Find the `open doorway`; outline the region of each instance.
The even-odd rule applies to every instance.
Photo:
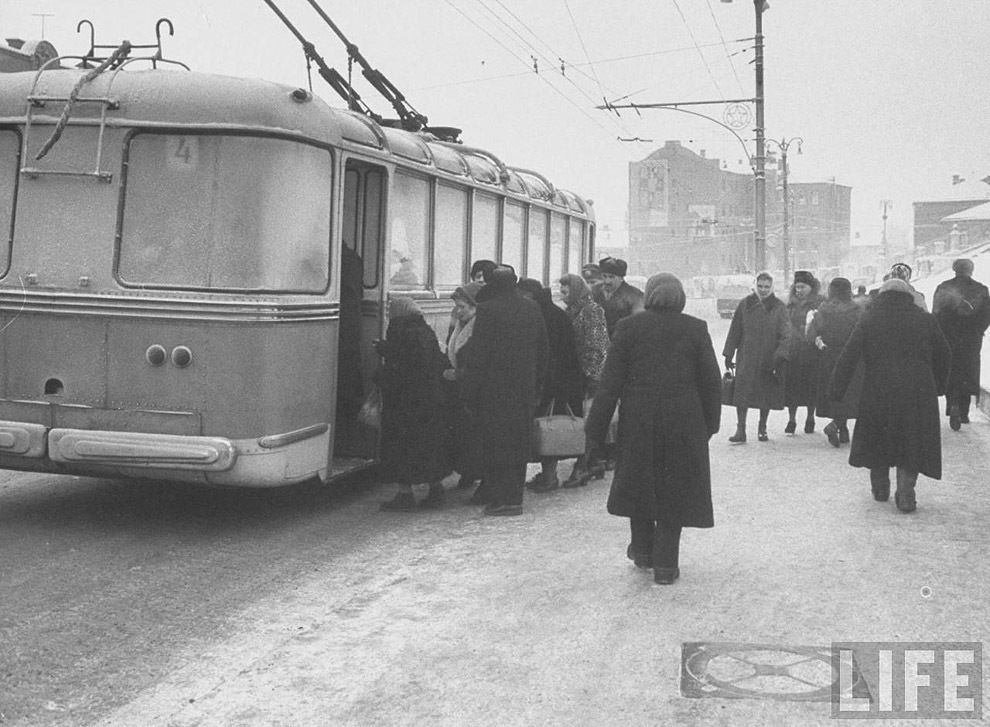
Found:
[[[336,424],[335,428],[333,474],[355,468],[377,458],[378,448],[378,432],[360,423],[357,413],[373,385],[372,376],[379,362],[371,341],[381,337],[383,328],[381,254],[384,225],[384,208],[386,173],[383,167],[349,159],[345,166],[342,218],[342,242],[340,272],[340,322],[338,332],[338,363]]]

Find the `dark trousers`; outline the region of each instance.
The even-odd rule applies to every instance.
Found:
[[[972,395],[960,393],[950,394],[946,396],[946,414],[949,415],[952,405],[958,405],[959,409],[959,415],[968,419],[972,399]]]
[[[496,465],[486,465],[484,473],[485,487],[491,498],[491,502],[496,505],[522,505],[527,466],[525,462],[520,464]]]
[[[671,526],[645,519],[630,518],[632,549],[638,553],[652,553],[653,563],[654,568],[678,568],[679,556],[679,544],[682,528],[678,526]]]

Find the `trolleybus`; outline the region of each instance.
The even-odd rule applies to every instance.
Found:
[[[314,479],[327,481],[376,462],[378,438],[349,415],[355,392],[338,391],[338,367],[353,366],[349,378],[367,386],[377,360],[370,342],[384,334],[389,296],[415,297],[438,331],[446,334],[452,290],[466,280],[472,259],[492,258],[546,283],[592,258],[595,226],[590,203],[532,171],[510,167],[486,151],[375,123],[364,115],[332,107],[306,90],[266,81],[195,73],[158,57],[128,58],[100,72],[67,66],[78,59],[52,59],[40,71],[5,74],[0,89],[0,228],[6,238],[0,249],[0,467],[17,470],[188,481],[219,486],[273,487]],[[341,357],[341,263],[346,247],[359,262],[359,320],[352,334],[360,356]]]

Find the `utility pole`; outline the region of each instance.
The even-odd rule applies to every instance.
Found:
[[[755,16],[755,96],[756,121],[755,134],[756,141],[755,200],[755,231],[754,235],[756,272],[759,273],[766,268],[766,202],[765,155],[764,82],[763,40],[762,21],[765,0],[754,0]]]
[[[32,13],[32,16],[41,18],[41,39],[44,40],[45,38],[46,24],[45,22],[47,17],[52,17],[55,15],[52,13]]]
[[[804,140],[800,137],[793,137],[789,139],[783,138],[779,140],[771,139],[767,141],[778,148],[781,154],[783,194],[783,233],[782,238],[783,276],[785,283],[790,280],[789,263],[790,254],[789,225],[788,160],[787,162],[789,146],[793,143],[797,142],[797,153],[801,155],[801,146]]]
[[[892,200],[881,200],[880,204],[882,211],[882,218],[883,222],[881,243],[882,251],[882,270],[886,270],[888,266],[888,256],[887,227],[888,211],[893,205]]]

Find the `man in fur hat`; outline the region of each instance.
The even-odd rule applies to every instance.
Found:
[[[990,294],[986,286],[972,279],[974,265],[970,259],[961,258],[954,261],[952,267],[956,277],[939,284],[935,291],[933,301],[933,311],[952,350],[952,356],[946,395],[946,413],[949,417],[951,429],[958,431],[962,424],[968,424],[971,398],[980,396],[980,356],[984,333],[990,325]]]
[[[604,309],[609,337],[612,337],[615,327],[619,320],[643,309],[644,294],[640,289],[626,283],[624,279],[627,271],[627,261],[612,257],[607,257],[599,261],[598,265],[603,280],[594,286],[592,291],[593,299]]]

